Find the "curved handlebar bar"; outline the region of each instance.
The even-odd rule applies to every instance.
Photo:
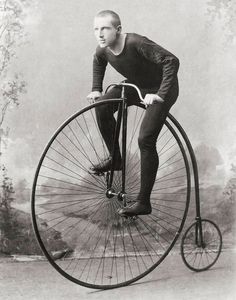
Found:
[[[148,105],[148,104],[144,102],[144,99],[139,88],[134,84],[123,82],[122,82],[118,84],[112,84],[107,87],[106,91],[112,86],[129,86],[135,89],[137,92],[142,104],[145,105],[146,108]],[[156,103],[160,101],[154,100],[153,104],[154,103]],[[164,102],[163,99],[161,102]]]
[[[122,83],[124,82],[117,84],[117,86],[129,86],[134,88],[134,90],[135,88],[137,92],[140,99],[143,103],[144,105],[145,103],[144,102],[144,98],[143,98],[140,90],[135,84],[127,83]]]

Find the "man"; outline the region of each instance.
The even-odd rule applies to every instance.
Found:
[[[129,216],[150,214],[152,210],[150,199],[151,192],[154,184],[158,168],[159,161],[156,149],[156,141],[170,109],[175,102],[178,96],[178,83],[177,74],[179,66],[179,60],[171,53],[147,38],[134,33],[123,33],[119,16],[113,11],[106,10],[98,13],[94,20],[94,30],[98,45],[93,62],[93,84],[92,91],[87,97],[91,101],[113,98],[119,98],[121,94],[121,87],[115,87],[102,96],[103,84],[103,80],[107,64],[110,63],[119,73],[125,77],[127,82],[135,84],[139,87],[144,97],[144,101],[147,106],[145,114],[140,129],[138,141],[141,158],[141,181],[140,190],[136,202],[132,206],[121,209],[118,213],[123,216]],[[111,111],[108,106],[104,105],[97,108],[96,113],[97,120],[102,136],[111,155],[112,149],[112,137],[116,123],[113,115],[114,111]],[[101,163],[92,167],[95,172],[103,172],[108,171],[111,165],[111,157],[107,157]],[[126,95],[129,106],[139,101],[137,93],[133,88],[129,87],[126,90]],[[120,150],[117,149],[115,169],[120,171],[121,167],[121,159]]]

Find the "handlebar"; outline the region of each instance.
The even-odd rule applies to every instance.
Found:
[[[143,104],[146,104],[144,102],[144,98],[143,98],[140,90],[135,84],[127,83],[122,83],[124,82],[120,83],[119,82],[118,86],[129,86],[135,88],[137,92],[139,97]]]
[[[123,82],[122,82],[118,84],[112,84],[108,86],[105,93],[106,93],[109,88],[113,86],[129,86],[133,88],[137,91],[139,98],[140,99],[142,104],[145,105],[146,108],[148,105],[148,104],[144,102],[144,99],[139,88],[134,84]],[[161,102],[160,101],[154,100],[153,104],[159,102]],[[161,101],[162,102],[164,102],[164,100]]]

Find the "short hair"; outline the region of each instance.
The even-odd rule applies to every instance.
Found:
[[[120,18],[118,14],[111,10],[102,10],[104,11],[99,11],[101,12],[97,13],[96,17],[98,17],[111,16],[112,18],[112,25],[116,27],[121,25],[121,22]]]

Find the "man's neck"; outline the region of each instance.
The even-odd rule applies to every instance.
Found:
[[[112,45],[108,47],[113,54],[115,55],[119,55],[123,50],[125,44],[126,34],[121,33],[117,38],[116,42]]]

